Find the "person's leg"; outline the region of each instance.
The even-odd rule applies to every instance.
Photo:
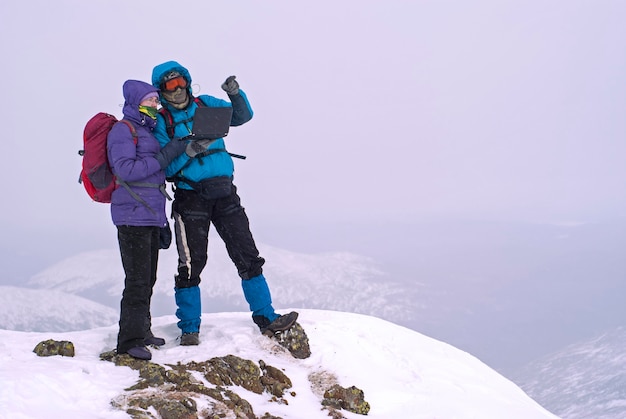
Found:
[[[200,281],[200,275],[206,264],[207,258],[208,238],[210,222],[210,206],[193,191],[184,190],[179,188],[176,192],[172,212],[174,219],[174,226],[178,256],[178,273],[175,279],[175,298],[177,306],[176,314],[179,320],[178,325],[183,335],[187,334],[198,333],[201,322],[201,301],[199,285]]]
[[[270,291],[265,278],[262,273],[262,267],[265,261],[259,254],[249,227],[249,219],[240,203],[240,199],[236,192],[236,188],[233,185],[233,193],[228,197],[216,200],[212,220],[220,237],[224,240],[229,256],[237,268],[239,275],[242,279],[241,283],[244,295],[252,313],[253,320],[263,333],[267,330],[280,331],[291,327],[297,318],[298,314],[294,312],[284,316],[277,314],[273,308]]]
[[[118,226],[118,238],[122,262],[125,273],[125,284],[120,307],[120,328],[118,336],[117,353],[126,353],[130,349],[136,347],[143,347],[146,330],[146,320],[149,316],[151,287],[151,266],[149,262],[151,251],[152,231],[157,227]]]
[[[182,334],[195,333],[199,333],[201,321],[201,298],[199,286],[193,286],[189,287],[175,287],[175,299],[177,307],[176,315],[179,320],[177,324]]]
[[[159,229],[157,227],[151,234],[150,241],[151,239],[150,248],[150,282],[149,305],[151,308],[151,299],[153,292],[153,288],[157,279],[157,272],[159,251],[160,235]],[[165,340],[159,337],[155,337],[151,329],[151,314],[149,310],[146,320],[146,330],[144,343],[147,345],[152,345],[161,346],[165,344]]]
[[[232,192],[228,197],[216,199],[211,220],[220,236],[224,242],[230,258],[236,266],[239,275],[242,279],[247,280],[261,275],[263,271],[262,267],[265,261],[260,255],[251,232],[248,218],[237,194],[234,184]]]
[[[269,288],[265,278],[262,274],[253,278],[247,279],[242,279],[241,283],[245,298],[249,305],[254,321],[261,327],[266,327],[279,316],[275,311],[273,307]]]
[[[178,256],[178,274],[176,278],[176,286],[185,287],[194,286],[200,284],[200,275],[206,264],[207,258],[208,238],[211,216],[211,208],[210,203],[203,199],[194,191],[185,190],[178,188],[175,193],[175,198],[172,208],[172,212]]]

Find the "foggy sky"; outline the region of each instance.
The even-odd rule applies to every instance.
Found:
[[[228,150],[249,157],[236,163],[235,179],[258,240],[297,250],[363,250],[363,242],[350,241],[351,232],[337,238],[337,228],[386,230],[385,225],[422,224],[433,218],[497,220],[570,226],[625,220],[626,91],[626,3],[619,1],[416,1],[210,2],[43,1],[25,1],[0,4],[0,28],[5,100],[0,102],[3,125],[1,166],[4,170],[3,204],[0,211],[4,233],[0,283],[17,284],[48,264],[85,249],[117,246],[107,206],[91,202],[78,182],[83,126],[92,115],[103,110],[121,117],[122,85],[126,79],[150,80],[153,66],[174,59],[189,69],[197,92],[227,98],[219,84],[233,73],[249,98],[256,115],[248,124],[232,129],[227,140]],[[396,227],[397,236],[386,237],[389,243],[412,243]],[[370,251],[392,259],[381,247]],[[421,237],[425,247],[437,237]]]

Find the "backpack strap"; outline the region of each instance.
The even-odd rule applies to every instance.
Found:
[[[124,187],[133,198],[145,206],[149,210],[156,215],[156,212],[150,207],[146,201],[142,198],[134,191],[129,186],[143,187],[158,188],[163,195],[169,200],[172,200],[171,196],[167,193],[165,184],[160,184],[141,182],[125,182],[116,177],[116,184]]]
[[[191,158],[181,167],[177,173],[171,176],[166,179],[167,181],[176,183],[177,182],[182,181],[186,183],[194,189],[197,189],[195,185],[199,185],[199,183],[190,180],[179,174],[187,167],[197,158],[200,165],[204,164],[201,158],[206,156],[220,152],[225,152],[226,150],[222,148],[217,149],[210,149],[198,154],[192,158]]]
[[[122,119],[118,122],[122,122],[128,126],[131,132],[132,137],[135,144],[136,146],[138,142],[138,136],[136,130],[134,126],[131,121],[124,119]]]
[[[166,127],[166,131],[170,139],[173,139],[174,137],[175,126],[179,124],[188,122],[192,121],[192,118],[180,121],[175,124],[171,113],[166,107],[162,107],[159,112],[163,117],[165,121]],[[200,107],[206,107],[206,104],[198,97],[194,97],[194,102]]]

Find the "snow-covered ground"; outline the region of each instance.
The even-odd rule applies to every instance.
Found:
[[[306,309],[300,311],[299,321],[309,336],[312,356],[303,360],[294,359],[288,353],[273,351],[273,342],[259,334],[247,313],[239,312],[203,314],[200,346],[194,347],[179,346],[177,339],[179,333],[174,315],[153,318],[153,329],[156,335],[164,337],[168,342],[159,350],[153,349],[153,362],[161,365],[199,361],[230,354],[255,362],[259,360],[283,370],[292,379],[295,396],[287,395],[288,405],[272,403],[268,394],[255,394],[238,387],[232,389],[252,404],[256,415],[262,415],[266,412],[285,418],[328,418],[328,411],[321,411],[321,395],[311,385],[308,378],[311,373],[321,373],[335,378],[338,385],[345,387],[355,386],[363,390],[365,399],[372,407],[367,417],[374,419],[405,418],[455,418],[510,419],[557,418],[525,394],[520,388],[469,354],[411,330],[371,316],[332,311]],[[117,334],[117,324],[83,331],[65,332],[24,332],[0,330],[0,417],[9,419],[78,417],[85,418],[128,418],[127,413],[112,408],[111,400],[124,394],[124,390],[138,381],[138,371],[98,359],[99,354],[114,348]],[[48,339],[73,341],[76,349],[75,357],[39,357],[32,351],[39,342]],[[358,414],[342,411],[346,418],[364,417]]]

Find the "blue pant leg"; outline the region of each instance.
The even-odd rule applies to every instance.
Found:
[[[263,274],[251,278],[242,280],[242,286],[245,298],[248,303],[253,316],[262,316],[266,318],[271,322],[280,316],[274,312],[272,305],[271,297],[269,288]]]
[[[199,285],[186,288],[175,288],[175,299],[177,306],[176,315],[180,321],[177,324],[183,334],[199,332],[201,320],[201,299]]]

